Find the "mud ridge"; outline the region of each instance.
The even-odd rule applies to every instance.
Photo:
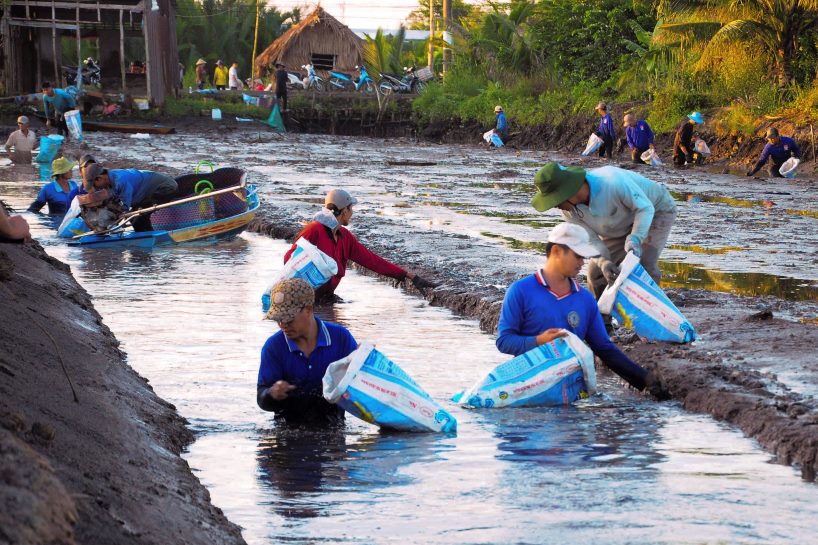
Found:
[[[774,371],[791,362],[800,362],[797,381],[818,384],[818,367],[803,358],[818,346],[818,329],[814,325],[771,317],[775,312],[791,313],[799,304],[770,298],[750,298],[698,290],[668,290],[668,294],[698,329],[699,340],[691,345],[645,343],[623,330],[614,340],[639,363],[656,370],[674,400],[681,402],[687,411],[707,414],[736,426],[774,455],[779,463],[798,466],[804,480],[815,481],[818,464],[818,405],[814,396],[792,390],[788,381],[779,380]],[[379,235],[395,232],[389,218],[360,216],[355,219],[354,232],[361,241],[374,251],[416,273],[440,283],[438,287],[420,293],[407,281],[399,284],[406,291],[426,299],[430,304],[447,308],[459,315],[478,320],[483,331],[495,333],[504,292],[495,283],[507,284],[516,279],[504,266],[497,267],[487,258],[485,270],[460,268],[456,256],[442,262],[430,263],[429,257],[411,248],[451,247],[451,242],[440,239],[457,239],[458,235],[419,230],[401,234],[412,244],[401,244],[400,238]],[[284,207],[266,205],[250,226],[251,231],[292,241],[308,218]],[[477,242],[463,242],[469,252],[481,252]],[[362,274],[378,276],[365,269],[355,267]]]
[[[66,265],[48,256],[38,243],[0,245],[0,295],[5,303],[0,308],[0,473],[0,542],[18,545],[40,543],[63,544],[86,543],[147,544],[183,543],[244,544],[239,528],[228,521],[179,454],[194,438],[173,406],[159,398],[145,380],[127,365],[125,355],[97,312],[88,293],[74,279]]]

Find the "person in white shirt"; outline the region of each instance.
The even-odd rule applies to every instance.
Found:
[[[242,90],[243,86],[237,71],[238,65],[235,61],[231,66],[229,70],[229,89],[234,90]]]
[[[39,148],[39,141],[33,130],[29,128],[30,123],[27,116],[20,116],[17,120],[18,129],[10,134],[5,144],[5,148],[11,160],[15,164],[30,164],[32,161],[32,150]]]

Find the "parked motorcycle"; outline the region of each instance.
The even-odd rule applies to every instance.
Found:
[[[404,76],[400,78],[394,74],[385,73],[381,74],[381,78],[378,83],[378,88],[382,94],[387,95],[393,92],[402,93],[420,93],[427,85],[415,75],[416,69],[415,65],[410,67],[404,67]]]
[[[325,83],[323,79],[316,74],[314,67],[311,63],[307,65],[302,65],[303,69],[307,70],[307,76],[304,80],[304,85],[305,89],[313,89],[322,93],[325,89]]]
[[[101,69],[94,59],[89,56],[84,62],[81,68],[81,78],[82,84],[93,85],[97,87],[101,87]],[[79,86],[78,69],[76,66],[62,65],[62,74],[67,86]]]
[[[363,89],[364,93],[371,94],[375,91],[375,86],[374,82],[368,73],[365,66],[356,66],[360,71],[360,75],[358,79],[355,83],[355,90],[359,91]]]
[[[353,77],[349,74],[336,71],[329,71],[329,81],[330,89],[335,90],[345,90],[354,88],[355,84]]]
[[[288,85],[290,88],[301,89],[306,89],[305,82],[306,78],[304,78],[299,72],[287,71],[288,79]]]

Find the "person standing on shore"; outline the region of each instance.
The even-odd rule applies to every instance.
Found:
[[[196,62],[196,81],[197,89],[203,90],[207,81],[206,65],[206,61],[201,58]]]
[[[747,172],[747,176],[752,176],[762,168],[770,158],[772,160],[769,170],[770,175],[774,177],[784,177],[780,172],[782,164],[792,157],[800,159],[800,149],[794,139],[784,136],[780,136],[778,129],[774,127],[769,127],[766,132],[766,137],[767,143],[763,149],[759,158],[752,169]]]
[[[32,160],[32,151],[39,147],[39,141],[34,131],[30,129],[30,124],[28,116],[19,116],[17,119],[18,130],[12,132],[9,136],[4,147],[13,164],[31,164]]]
[[[353,213],[352,208],[358,201],[343,189],[334,189],[326,195],[324,208],[315,217],[295,238],[293,245],[284,256],[284,263],[288,262],[296,247],[296,240],[303,238],[334,259],[338,268],[338,273],[316,290],[316,296],[320,299],[332,296],[345,274],[348,260],[350,260],[376,273],[401,281],[408,277],[417,289],[435,287],[432,283],[379,256],[365,247],[347,228]]]
[[[694,150],[692,142],[694,129],[696,124],[703,124],[704,120],[700,112],[696,111],[688,115],[686,120],[680,125],[676,132],[674,142],[673,163],[677,166],[683,166],[686,164],[694,164],[696,157],[694,157]]]
[[[566,336],[565,331],[570,331],[584,341],[604,364],[634,387],[643,391],[648,385],[651,392],[660,397],[657,380],[650,376],[648,371],[631,360],[615,346],[606,332],[604,324],[594,297],[577,283],[575,278],[579,273],[586,259],[598,255],[598,250],[590,241],[587,231],[577,224],[562,223],[550,231],[545,251],[547,257],[544,267],[532,274],[513,283],[506,292],[500,314],[496,346],[502,353],[518,356],[560,337]]]
[[[612,119],[607,110],[607,104],[604,102],[599,102],[596,107],[595,110],[601,117],[596,133],[604,142],[599,149],[599,157],[606,157],[611,160],[616,135]]]
[[[239,90],[243,88],[243,85],[238,75],[238,63],[234,62],[231,66],[229,70],[229,90]]]
[[[322,380],[329,364],[347,356],[357,348],[358,344],[349,331],[340,325],[322,321],[314,315],[315,294],[311,286],[301,278],[284,279],[273,287],[271,294],[271,302],[265,318],[277,322],[281,330],[266,341],[262,349],[257,384],[257,404],[262,410],[275,412],[275,419],[291,425],[322,425],[344,422],[344,410],[324,399]]]
[[[276,70],[274,75],[275,87],[275,93],[276,101],[279,105],[280,112],[283,113],[288,111],[288,106],[287,85],[289,77],[284,64],[277,60],[275,64]]]
[[[224,66],[222,60],[217,60],[216,65],[214,72],[214,84],[217,90],[226,90],[229,79],[229,73],[228,69]]]
[[[611,166],[587,170],[580,167],[564,167],[552,161],[538,171],[534,179],[538,191],[532,201],[533,207],[541,212],[558,207],[566,221],[579,225],[587,231],[598,254],[588,265],[588,281],[591,292],[598,299],[608,284],[613,282],[619,273],[619,265],[629,251],[634,253],[650,276],[658,283],[662,280],[658,260],[664,248],[676,216],[676,208],[673,198],[665,187],[635,172]]]
[[[76,163],[69,160],[64,157],[56,158],[52,163],[52,174],[54,181],[48,183],[42,187],[33,203],[29,206],[28,211],[33,212],[39,212],[47,203],[49,214],[54,215],[64,215],[69,208],[72,200],[77,194],[79,190],[78,184],[71,179],[71,175]]]
[[[64,89],[54,88],[50,82],[44,82],[42,86],[44,113],[47,119],[46,126],[51,127],[52,123],[56,124],[59,134],[63,135],[67,141],[69,137],[69,131],[64,117],[66,112],[76,108],[76,102],[73,96]]]
[[[637,121],[635,116],[631,114],[624,115],[624,124],[626,135],[627,143],[631,151],[632,163],[642,164],[641,155],[649,149],[654,149],[654,134],[648,123],[644,120]]]
[[[502,106],[498,105],[495,106],[496,124],[494,131],[500,138],[504,144],[508,141],[509,137],[508,122]]]

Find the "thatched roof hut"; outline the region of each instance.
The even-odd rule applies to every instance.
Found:
[[[349,72],[362,63],[362,53],[364,41],[356,35],[351,30],[329,14],[319,5],[303,20],[289,29],[261,53],[255,60],[255,74],[261,74],[274,70],[274,62],[281,61],[291,70],[297,70],[303,65],[312,63],[317,71],[337,70]]]

